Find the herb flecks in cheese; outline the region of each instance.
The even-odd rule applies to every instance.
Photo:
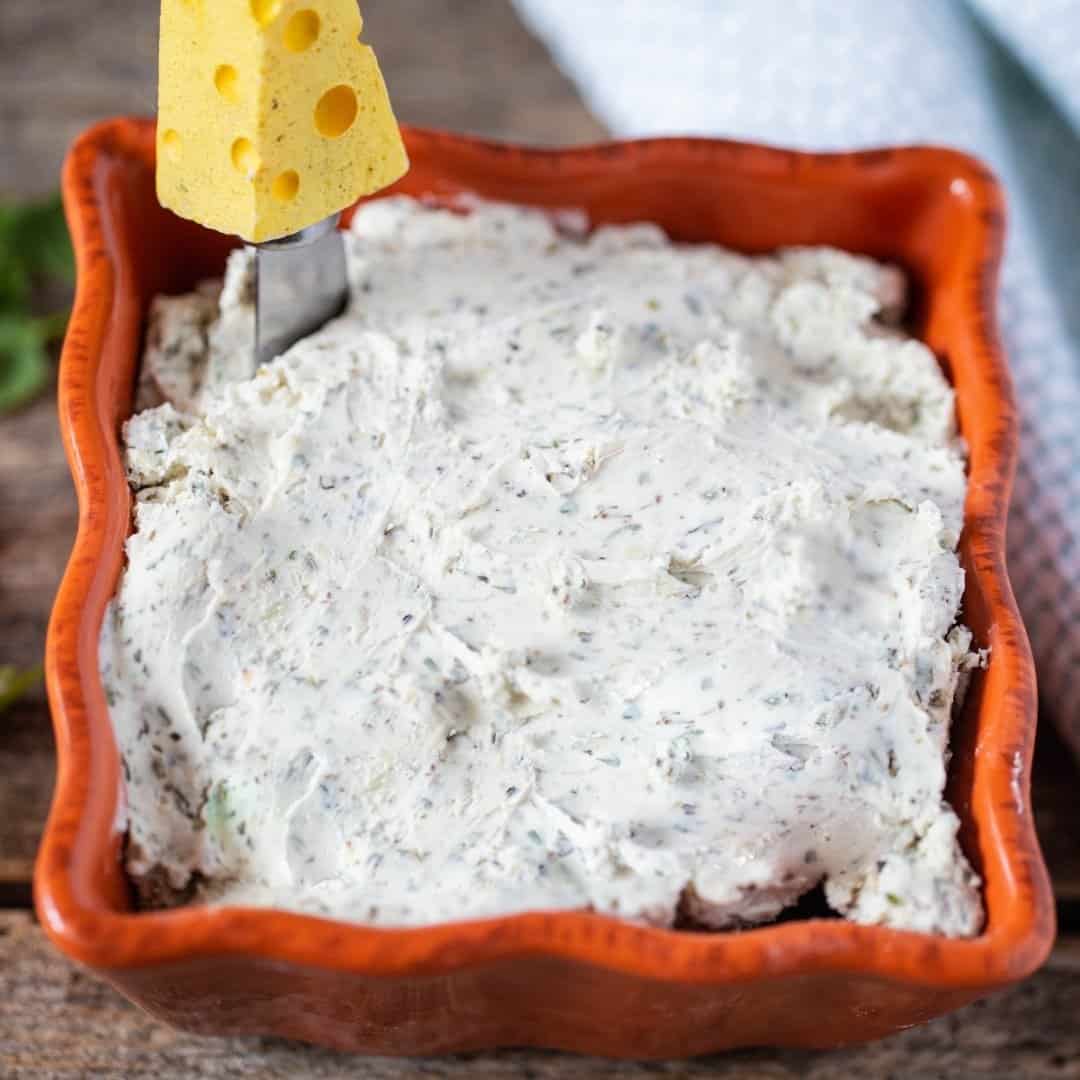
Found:
[[[245,259],[233,261],[222,323],[206,316],[207,294],[159,306],[150,359],[159,368],[193,357],[182,409],[165,403],[126,425],[127,467],[138,498],[128,566],[103,630],[102,667],[125,764],[130,813],[129,869],[138,880],[160,875],[212,902],[272,905],[394,926],[529,910],[590,908],[665,926],[682,910],[716,928],[768,920],[820,882],[835,909],[859,921],[957,935],[976,933],[982,920],[977,881],[957,846],[957,817],[942,800],[950,713],[959,674],[970,662],[970,634],[956,623],[964,578],[955,553],[966,483],[950,391],[930,351],[886,325],[903,301],[897,272],[830,250],[797,250],[755,260],[710,247],[675,247],[648,225],[569,235],[538,213],[480,203],[465,217],[392,199],[362,209],[350,240],[355,299],[349,313],[246,381],[228,381],[227,327],[244,301]]]

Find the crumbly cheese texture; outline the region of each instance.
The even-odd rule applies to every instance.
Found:
[[[355,0],[162,0],[161,13],[157,188],[160,202],[181,216],[255,243],[297,232],[345,208],[359,198],[395,182],[408,169],[406,154],[374,52],[359,40],[363,24]]]
[[[102,672],[125,765],[131,875],[213,903],[268,905],[381,925],[412,925],[541,909],[589,909],[664,926],[684,917],[717,929],[765,922],[819,885],[834,910],[856,921],[951,935],[975,934],[982,920],[978,881],[957,845],[958,818],[943,800],[951,706],[971,656],[969,632],[957,623],[964,576],[955,553],[965,491],[965,457],[954,428],[953,396],[930,350],[892,327],[904,298],[899,272],[834,250],[792,250],[764,258],[672,244],[652,225],[601,228],[587,236],[538,212],[480,202],[463,215],[391,198],[362,208],[350,238],[354,299],[348,313],[252,377],[243,376],[242,312],[250,312],[250,258],[235,255],[225,287],[156,305],[144,388],[172,400],[135,416],[125,428],[128,475],[138,496],[127,567],[101,633]]]

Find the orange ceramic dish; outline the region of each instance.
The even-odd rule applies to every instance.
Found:
[[[838,155],[810,155],[720,141],[656,140],[560,151],[527,150],[425,131],[407,133],[413,172],[394,190],[443,198],[463,192],[549,207],[584,207],[595,222],[657,221],[678,241],[713,241],[752,253],[792,244],[829,244],[902,263],[918,285],[912,328],[935,350],[956,386],[960,425],[970,447],[970,482],[961,552],[968,574],[963,617],[991,656],[955,725],[949,795],[963,822],[963,846],[984,878],[988,925],[975,940],[953,940],[823,919],[794,921],[735,934],[651,929],[584,912],[532,914],[408,930],[377,929],[273,911],[204,908],[135,913],[122,865],[123,784],[98,669],[98,630],[121,569],[131,506],[119,452],[119,426],[129,416],[147,306],[155,293],[176,293],[221,270],[229,241],[162,211],[154,196],[154,127],[150,121],[117,120],[96,127],[76,142],[65,169],[64,192],[78,255],[79,287],[60,378],[60,421],[82,509],[76,545],[55,606],[48,639],[48,683],[59,753],[58,788],[36,871],[36,900],[41,922],[57,945],[160,1018],[201,1033],[266,1033],[379,1054],[413,1054],[530,1044],[615,1056],[684,1056],[741,1045],[831,1046],[876,1037],[933,1017],[1031,973],[1045,959],[1054,934],[1051,896],[1031,820],[1027,789],[1037,707],[1031,658],[1004,568],[1004,524],[1016,453],[1016,415],[993,317],[1003,222],[1002,196],[994,180],[976,161],[945,149],[909,149]]]

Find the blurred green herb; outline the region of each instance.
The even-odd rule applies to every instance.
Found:
[[[74,260],[60,200],[57,196],[41,202],[18,204],[0,203],[0,414],[16,409],[33,398],[48,381],[49,346],[63,335],[67,322],[67,311],[41,316],[35,315],[31,306],[36,289],[69,284],[74,281]]]
[[[22,670],[9,666],[0,666],[0,715],[5,712],[38,684],[42,677],[42,670],[40,666],[27,670]]]

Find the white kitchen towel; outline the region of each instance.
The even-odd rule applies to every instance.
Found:
[[[1036,655],[1043,706],[1080,753],[1080,707],[1070,691],[1080,660],[1080,0],[629,0],[515,0],[524,17],[549,47],[601,120],[618,136],[679,133],[721,135],[813,149],[835,149],[922,142],[949,144],[973,152],[992,166],[1007,185],[1011,213],[1000,315],[1021,411],[1021,456],[1008,537],[1011,576]]]

